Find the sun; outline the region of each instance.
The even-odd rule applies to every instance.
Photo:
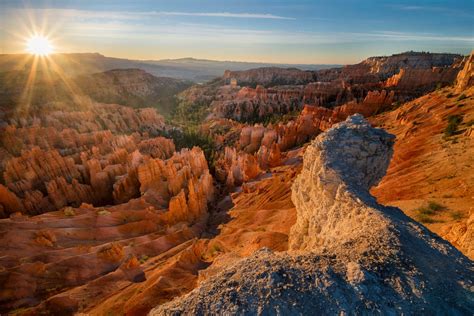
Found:
[[[35,35],[27,40],[27,51],[30,53],[35,55],[46,56],[53,52],[53,47],[50,42],[48,38],[43,36]]]

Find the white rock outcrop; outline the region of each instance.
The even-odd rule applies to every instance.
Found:
[[[368,191],[373,186],[384,176],[393,152],[392,148],[394,137],[383,130],[372,128],[361,115],[354,115],[334,128],[327,131],[322,137],[318,137],[305,151],[302,171],[293,184],[292,195],[292,200],[297,210],[297,223],[291,228],[290,239],[290,249],[314,251],[323,247],[340,247],[347,243],[353,243],[360,239],[364,239],[377,228],[386,229],[388,221],[384,219],[383,214],[374,208],[375,201]]]

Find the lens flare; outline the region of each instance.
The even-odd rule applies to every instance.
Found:
[[[47,37],[41,36],[36,35],[27,40],[27,51],[32,54],[37,55],[44,56],[48,55],[53,52],[53,47]]]

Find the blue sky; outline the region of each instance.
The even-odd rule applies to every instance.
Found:
[[[355,63],[369,56],[391,54],[409,50],[441,52],[453,52],[467,54],[474,48],[474,1],[386,1],[324,0],[302,1],[199,1],[195,0],[151,1],[90,1],[86,0],[52,1],[20,1],[0,0],[0,52],[5,53],[21,53],[25,51],[25,41],[34,31],[50,36],[57,52],[98,52],[108,56],[142,59],[156,59],[189,57],[224,60],[257,61],[292,63]]]

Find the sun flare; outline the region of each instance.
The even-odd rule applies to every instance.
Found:
[[[32,37],[27,40],[27,51],[32,54],[37,55],[45,56],[48,55],[53,52],[53,47],[48,38],[41,36],[37,35]]]

